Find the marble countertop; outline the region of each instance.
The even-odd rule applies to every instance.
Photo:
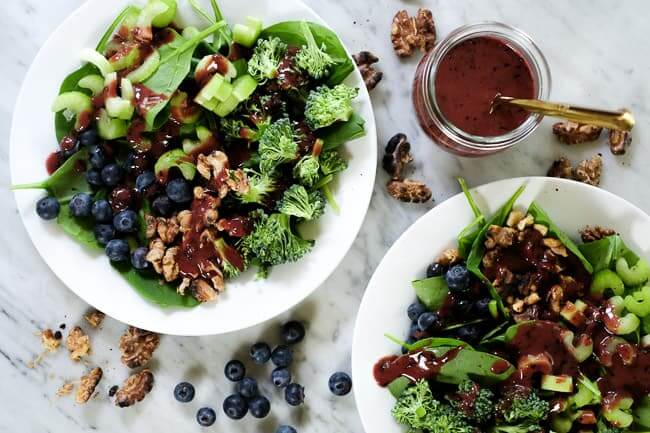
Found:
[[[75,405],[72,398],[56,398],[55,391],[65,381],[77,379],[85,368],[71,363],[62,349],[32,370],[26,364],[41,351],[37,333],[41,328],[78,324],[88,306],[63,286],[36,253],[19,219],[8,184],[8,133],[17,92],[30,62],[51,31],[83,0],[23,0],[0,4],[0,52],[4,63],[0,75],[0,166],[1,221],[0,308],[0,432],[153,431],[200,431],[193,417],[200,406],[213,406],[219,417],[212,431],[273,433],[278,423],[292,423],[302,433],[363,432],[352,395],[338,399],[329,393],[326,380],[333,371],[349,369],[352,332],[357,309],[369,277],[388,248],[412,222],[436,204],[457,193],[455,177],[463,175],[471,186],[509,177],[544,174],[554,159],[563,154],[576,161],[602,151],[605,163],[602,187],[619,195],[650,213],[647,172],[650,160],[644,141],[650,126],[650,56],[650,49],[644,17],[650,12],[650,3],[640,0],[620,2],[585,0],[575,1],[495,0],[478,2],[469,0],[354,1],[344,0],[306,0],[338,33],[352,51],[368,49],[379,55],[385,79],[373,93],[380,149],[395,132],[407,133],[415,156],[414,177],[425,180],[433,189],[435,202],[424,205],[405,205],[392,200],[385,192],[386,173],[379,171],[369,212],[359,237],[341,265],[321,288],[294,310],[266,324],[245,331],[222,336],[198,338],[163,337],[153,365],[156,377],[154,391],[139,406],[120,411],[106,401],[107,388],[124,380],[125,370],[120,365],[117,341],[125,326],[107,317],[102,329],[91,332],[94,350],[91,361],[105,370],[99,397],[83,407]],[[440,38],[462,24],[493,19],[518,26],[536,40],[548,58],[553,75],[553,99],[606,107],[629,106],[638,117],[633,146],[624,157],[611,156],[604,141],[569,148],[554,141],[548,120],[528,141],[505,153],[482,159],[462,159],[440,151],[421,133],[410,105],[410,83],[418,56],[403,62],[394,55],[388,39],[393,12],[402,7],[414,12],[419,5],[432,8]],[[221,402],[232,390],[222,373],[225,362],[234,357],[244,357],[248,346],[261,338],[276,343],[279,324],[290,317],[307,321],[309,334],[298,350],[293,376],[306,387],[307,404],[301,409],[289,409],[279,393],[262,380],[265,393],[272,397],[272,414],[262,422],[249,417],[241,423],[228,420],[221,412]],[[190,380],[198,389],[193,403],[183,406],[172,399],[172,387],[181,380]],[[270,372],[260,370],[260,377]]]

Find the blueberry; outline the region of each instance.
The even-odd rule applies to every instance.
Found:
[[[453,309],[458,315],[463,316],[469,314],[472,308],[472,302],[468,299],[461,297],[454,296],[456,297],[452,297],[453,301],[452,305]]]
[[[305,333],[305,329],[301,322],[295,321],[289,321],[283,325],[281,333],[283,341],[288,344],[295,344],[300,342],[304,339]]]
[[[135,183],[136,189],[141,192],[144,191],[152,185],[153,185],[156,179],[154,172],[147,171],[137,176]]]
[[[108,242],[105,249],[106,254],[111,262],[125,262],[129,260],[129,247],[128,243],[124,240],[120,239],[113,239]]]
[[[244,364],[238,360],[230,360],[226,365],[224,369],[224,373],[227,379],[233,382],[239,382],[245,377],[246,371]]]
[[[293,406],[297,406],[301,405],[304,401],[304,387],[296,383],[290,383],[285,389],[285,399],[289,405]]]
[[[444,271],[445,271],[444,266],[439,263],[433,262],[435,263],[433,263],[427,267],[426,274],[426,278],[430,278],[443,275]]]
[[[453,334],[456,338],[467,342],[471,344],[476,343],[480,340],[481,335],[481,330],[479,326],[473,325],[468,325],[460,327],[454,330]]]
[[[174,389],[174,396],[176,400],[183,403],[187,403],[193,400],[195,393],[195,389],[193,385],[187,382],[178,383]]]
[[[347,395],[350,391],[352,387],[352,381],[349,375],[343,372],[337,372],[332,375],[329,379],[328,385],[331,392],[335,395],[340,396]]]
[[[417,341],[413,338],[408,338],[406,341],[406,343],[410,345],[416,342]],[[402,354],[406,354],[410,351],[405,347],[403,346],[401,350]]]
[[[471,280],[471,275],[465,266],[461,265],[454,265],[446,272],[445,277],[448,286],[451,293],[466,293],[469,289],[470,284]]]
[[[417,321],[417,320],[420,316],[422,314],[426,311],[426,307],[418,301],[415,302],[411,304],[410,304],[407,310],[407,312],[408,316],[411,321]]]
[[[92,215],[97,222],[103,223],[110,222],[113,218],[113,213],[112,208],[110,204],[107,200],[96,200],[92,205],[91,211]]]
[[[60,211],[60,205],[57,199],[53,197],[44,197],[37,201],[36,208],[37,215],[41,218],[46,220],[50,220],[55,219],[58,215]]]
[[[293,359],[293,353],[292,349],[288,346],[284,345],[278,345],[273,351],[271,355],[271,360],[273,364],[277,367],[288,367],[292,363]]]
[[[259,342],[252,345],[250,349],[250,356],[254,363],[259,364],[263,364],[269,361],[271,357],[271,350],[269,345],[263,342]]]
[[[96,145],[92,145],[89,150],[89,162],[92,167],[96,169],[101,170],[105,166],[107,162],[106,160],[106,156],[103,150],[100,146]]]
[[[110,163],[112,164],[108,164],[102,169],[101,174],[103,182],[108,186],[114,186],[119,183],[123,176],[123,170],[119,165],[115,163]]]
[[[243,397],[248,398],[252,398],[258,394],[258,386],[257,382],[254,378],[248,377],[244,377],[241,381],[237,383],[237,387],[236,388],[238,393]]]
[[[125,210],[116,214],[113,219],[113,224],[115,228],[118,232],[127,233],[131,233],[137,231],[138,221],[138,217],[136,213],[132,210]]]
[[[197,421],[201,426],[208,427],[214,424],[216,420],[216,413],[212,408],[204,407],[199,409],[196,416]]]
[[[418,335],[420,332],[419,326],[417,321],[415,321],[411,323],[409,331],[409,337],[413,339],[417,339]]]
[[[248,404],[251,415],[256,418],[264,418],[269,414],[270,410],[270,402],[266,397],[262,396],[256,396],[249,401]]]
[[[246,400],[241,396],[237,394],[234,394],[229,396],[224,400],[223,405],[223,411],[229,418],[237,420],[243,418],[248,411],[248,406]]]
[[[67,159],[68,158],[75,154],[79,149],[79,142],[78,140],[70,147],[66,146],[66,148],[62,148],[61,151],[62,156]]]
[[[477,316],[484,317],[490,317],[491,315],[489,308],[489,305],[492,299],[488,298],[483,298],[483,299],[476,300],[472,306],[472,310]]]
[[[296,429],[294,427],[286,425],[281,425],[276,429],[275,433],[297,433]]]
[[[132,252],[131,257],[131,263],[134,269],[140,270],[144,270],[148,269],[150,265],[146,258],[149,251],[146,247],[138,247]]]
[[[166,196],[160,196],[153,200],[152,207],[155,214],[159,216],[166,217],[170,216],[174,210],[174,205],[170,199]]]
[[[191,186],[184,179],[179,178],[171,180],[168,184],[166,188],[166,192],[168,196],[173,202],[180,203],[186,203],[192,200],[193,195]]]
[[[273,370],[271,374],[271,380],[274,385],[279,388],[283,388],[287,386],[291,381],[291,375],[288,369],[280,367]]]
[[[79,141],[82,146],[91,146],[97,144],[99,137],[97,131],[94,129],[87,129],[86,131],[82,132],[79,136]]]
[[[85,193],[78,193],[74,195],[69,203],[70,213],[75,217],[87,217],[91,215],[91,210],[93,201],[91,196]]]
[[[101,177],[101,173],[99,170],[95,169],[91,169],[86,172],[86,180],[89,185],[96,187],[101,187],[104,185],[103,181]]]
[[[94,234],[97,241],[100,245],[105,246],[115,237],[115,230],[113,226],[108,224],[97,224],[93,230]]]
[[[424,332],[432,330],[440,325],[440,319],[437,313],[433,312],[426,312],[419,316],[417,323],[419,330]]]

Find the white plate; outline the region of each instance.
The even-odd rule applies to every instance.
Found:
[[[456,246],[456,236],[472,219],[472,213],[463,195],[459,194],[439,205],[420,218],[404,233],[385,255],[370,281],[363,298],[356,322],[353,342],[352,367],[356,402],[366,432],[399,433],[405,431],[393,419],[390,413],[395,401],[390,393],[376,384],[372,374],[373,364],[382,357],[399,352],[400,348],[385,338],[384,332],[400,337],[408,334],[409,322],[406,313],[408,305],[416,299],[410,282],[414,279],[423,277],[425,269],[444,249]],[[484,213],[492,214],[509,198],[520,185],[527,184],[527,188],[517,202],[517,206],[527,207],[533,199],[539,202],[561,229],[574,239],[578,237],[578,230],[587,225],[599,225],[615,229],[633,250],[648,257],[650,253],[650,217],[642,211],[624,200],[606,191],[576,182],[560,179],[534,177],[505,180],[484,185],[472,191]]]
[[[35,213],[35,202],[44,194],[39,191],[16,191],[17,205],[27,230],[36,248],[54,273],[72,290],[90,304],[120,321],[161,333],[183,335],[202,335],[226,333],[259,324],[291,308],[313,292],[334,270],[349,249],[359,230],[367,210],[373,187],[376,168],[376,129],[371,104],[360,74],[355,70],[346,83],[361,88],[355,108],[366,121],[366,137],[344,145],[350,166],[336,181],[335,193],[342,212],[337,215],[331,210],[313,227],[308,227],[304,232],[313,235],[317,241],[314,250],[298,263],[280,266],[274,269],[269,279],[263,282],[255,281],[250,272],[228,285],[226,292],[217,302],[192,309],[162,309],[145,301],[111,268],[103,255],[89,252],[65,235],[54,223],[40,220]],[[10,141],[12,184],[37,181],[47,176],[44,166],[45,157],[57,146],[52,115],[50,108],[63,78],[79,66],[78,54],[81,49],[94,46],[122,8],[134,0],[90,0],[68,17],[42,47],[26,77],[15,108]],[[262,16],[266,26],[280,21],[304,19],[324,24],[315,13],[299,0],[244,0],[219,2],[229,23],[243,22],[246,15]],[[205,25],[193,12],[186,0],[179,0],[179,21],[183,24]],[[210,10],[208,0],[202,0],[205,10]]]

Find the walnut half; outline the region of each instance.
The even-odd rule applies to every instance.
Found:
[[[615,234],[616,232],[612,229],[599,226],[592,227],[587,225],[584,229],[580,230],[581,240],[586,243],[589,242],[596,241]]]
[[[558,122],[553,125],[553,134],[557,137],[560,142],[571,145],[572,144],[578,144],[596,140],[600,137],[603,128],[601,127],[569,121],[564,122]]]
[[[90,344],[90,340],[89,336],[85,334],[83,330],[80,327],[76,326],[71,329],[66,340],[66,346],[69,350],[70,358],[75,361],[79,361],[83,357],[89,354],[91,349]]]
[[[116,393],[115,404],[119,407],[128,407],[133,405],[138,402],[142,401],[148,393],[152,390],[154,383],[154,377],[150,370],[146,369],[127,377],[122,386]]]
[[[410,17],[406,10],[398,11],[394,17],[391,30],[391,41],[396,54],[401,57],[406,57],[410,56],[415,48],[419,48],[424,53],[428,52],[434,47],[436,39],[436,31],[431,11],[427,9],[419,9],[416,17]]]
[[[424,183],[417,181],[406,179],[404,180],[391,180],[387,185],[387,190],[391,196],[403,202],[416,203],[423,203],[430,200],[432,197],[432,192]]]
[[[130,326],[120,339],[119,346],[121,353],[121,360],[123,364],[129,368],[136,368],[144,366],[149,362],[153,355],[153,353],[159,346],[160,339],[158,334]]]
[[[82,376],[78,387],[76,392],[75,401],[79,404],[83,404],[87,402],[92,396],[97,386],[103,375],[102,368],[96,367],[87,374]]]
[[[383,72],[377,71],[373,65],[379,61],[378,57],[368,51],[362,51],[352,56],[362,76],[367,89],[369,91],[373,90],[383,78]]]

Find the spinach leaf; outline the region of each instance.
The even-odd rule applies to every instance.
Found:
[[[474,220],[458,234],[458,249],[461,257],[466,258],[468,257],[474,241],[485,224],[485,218],[475,202],[464,179],[459,178],[458,181],[465,196],[471,208],[474,215]]]
[[[67,160],[51,175],[46,179],[40,182],[28,184],[24,184],[12,186],[12,190],[35,189],[43,189],[47,190],[49,194],[55,197],[62,202],[69,201],[73,195],[79,192],[89,192],[90,188],[83,174],[79,172],[78,167],[82,163],[84,168],[86,166],[87,150],[81,149]]]
[[[451,347],[463,346],[473,350],[469,344],[461,340],[456,339],[452,338],[442,337],[431,337],[416,342],[412,344],[406,344],[405,347],[410,351],[416,350],[424,348],[431,348],[444,347],[453,346]]]
[[[472,380],[484,384],[491,384],[500,382],[506,379],[515,371],[515,367],[506,360],[500,357],[489,353],[466,349],[462,349],[450,360],[442,365],[435,379],[436,381],[445,383],[458,384],[466,380]],[[432,350],[438,357],[455,348],[451,347],[432,348]],[[496,374],[493,370],[493,366],[498,363],[503,363],[504,361],[508,367],[502,372]]]
[[[624,257],[631,267],[638,262],[639,256],[629,249],[619,235],[612,235],[599,240],[583,244],[578,247],[583,256],[587,259],[592,266],[595,273],[604,269],[611,269],[620,257]]]
[[[593,273],[593,268],[590,262],[583,255],[576,244],[562,231],[556,225],[538,203],[533,202],[528,209],[528,213],[534,217],[536,223],[546,225],[549,229],[549,234],[560,240],[569,251],[578,257],[578,258],[589,273]]]
[[[103,250],[102,246],[98,244],[94,235],[93,228],[95,224],[92,218],[77,218],[72,216],[68,205],[62,205],[57,219],[57,223],[66,234],[81,244],[95,250]]]
[[[332,31],[327,28],[315,23],[308,23],[315,40],[319,46],[324,43],[327,49],[327,53],[337,62],[330,70],[330,74],[326,81],[328,85],[333,86],[340,83],[354,70],[355,66],[346,51],[337,35]],[[262,32],[261,37],[266,38],[277,37],[286,43],[297,47],[301,47],[308,44],[301,29],[300,21],[286,21],[271,26],[267,28]]]
[[[483,336],[483,337],[479,343],[479,347],[480,346],[494,342],[501,341],[501,336],[508,326],[509,322],[505,321],[500,324]]]
[[[523,321],[518,323],[505,327],[509,322],[505,322],[486,335],[481,341],[481,344],[503,343],[507,343],[511,341],[516,335],[518,331],[521,326],[530,324],[535,321]]]
[[[365,136],[365,121],[359,114],[354,113],[350,119],[346,122],[337,123],[331,126],[318,130],[317,136],[324,141],[323,151],[326,151],[334,149],[349,141]]]
[[[433,311],[440,309],[444,303],[449,293],[448,286],[443,276],[437,276],[425,279],[412,281],[412,286],[415,290],[417,298],[429,309]]]
[[[503,226],[516,201],[526,188],[523,184],[500,209],[489,219],[486,222],[479,232],[475,239],[467,259],[467,269],[483,281],[487,286],[493,299],[497,301],[500,311],[507,317],[508,313],[504,306],[500,296],[489,280],[485,276],[480,269],[481,262],[485,252],[484,242],[488,228],[492,225],[496,225]]]

